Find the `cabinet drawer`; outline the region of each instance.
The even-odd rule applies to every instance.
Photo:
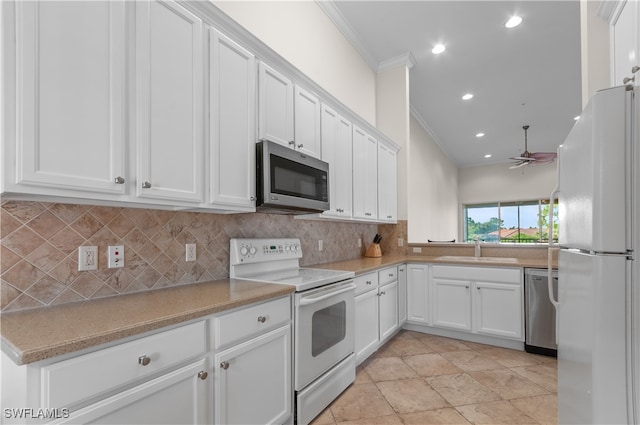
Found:
[[[285,297],[240,309],[233,312],[221,315],[213,318],[215,349],[217,349],[265,332],[290,321],[291,319],[291,302],[290,297]]]
[[[397,266],[393,266],[395,267],[391,267],[383,269],[378,271],[379,283],[381,286],[386,284],[397,280]]]
[[[354,278],[354,282],[356,285],[355,294],[356,296],[378,287],[378,275],[375,271],[374,273],[369,273],[364,275],[358,276]]]
[[[485,281],[511,283],[517,284],[521,282],[522,274],[522,269],[518,268],[505,268],[483,267],[448,266],[442,266],[434,265],[432,269],[432,276],[436,278],[441,278],[458,279],[474,281]]]
[[[206,352],[206,330],[205,321],[202,321],[149,336],[43,367],[41,371],[42,393],[42,406],[48,408],[62,408],[92,397],[181,363]],[[143,366],[143,355],[150,361]]]

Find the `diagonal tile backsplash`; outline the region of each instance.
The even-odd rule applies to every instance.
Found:
[[[0,207],[0,275],[1,281],[0,310],[7,311],[60,304],[184,284],[220,279],[228,277],[229,239],[241,237],[300,237],[304,255],[300,264],[308,265],[360,257],[363,252],[357,245],[357,239],[362,237],[364,248],[378,231],[378,225],[370,224],[299,220],[287,215],[261,214],[238,214],[224,215],[207,213],[177,212],[159,210],[16,201],[3,201]],[[83,245],[98,246],[98,270],[78,272],[78,247]],[[107,269],[107,246],[121,244],[125,246],[125,267],[120,269]],[[196,243],[197,262],[185,262],[185,243]],[[385,225],[391,235],[397,233],[395,226]],[[318,239],[323,239],[324,251],[318,251]]]

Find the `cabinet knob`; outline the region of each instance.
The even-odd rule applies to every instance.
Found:
[[[248,199],[250,199],[250,201],[255,201],[258,199],[254,196],[252,196]]]
[[[301,148],[303,148],[303,144],[299,144],[298,146],[299,150]]]
[[[208,376],[208,372],[204,371],[199,371],[197,377],[202,380],[206,380]]]
[[[263,323],[267,322],[266,321],[266,317],[264,316],[260,316],[257,318],[258,322]]]
[[[640,66],[636,66],[638,65],[632,67],[632,73],[635,73],[639,71],[640,70]]]
[[[123,184],[125,183],[125,179],[123,177],[119,176],[114,179],[114,180],[116,184]]]
[[[368,285],[371,285],[372,283],[372,281],[366,281],[367,286]]]
[[[151,183],[148,181],[146,181],[142,183],[142,188],[148,189],[146,188],[151,188]]]
[[[294,146],[295,148],[295,141],[290,141],[288,142],[290,146]]]
[[[138,358],[138,363],[143,366],[146,366],[150,364],[151,360],[151,358],[146,355],[143,355]]]
[[[635,80],[635,77],[627,77],[623,78],[623,84],[626,84]]]
[[[224,361],[220,363],[220,368],[224,369],[225,370],[229,368],[229,363],[228,361]]]
[[[390,273],[389,274],[388,276],[392,278],[393,276],[394,278],[394,274]]]
[[[386,292],[385,291],[381,291],[380,294],[381,295],[386,295]]]
[[[468,289],[469,289],[469,285],[465,285],[465,288]]]

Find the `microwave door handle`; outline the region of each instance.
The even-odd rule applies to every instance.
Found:
[[[328,298],[350,291],[356,288],[356,285],[353,283],[349,285],[338,291],[332,292],[316,297],[305,297],[300,300],[300,306],[310,305],[321,301]]]

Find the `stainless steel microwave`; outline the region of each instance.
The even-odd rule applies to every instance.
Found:
[[[321,212],[329,209],[329,164],[300,152],[273,142],[264,140],[256,143],[256,164],[257,168],[256,177],[256,210],[260,212],[282,213],[288,214]]]

